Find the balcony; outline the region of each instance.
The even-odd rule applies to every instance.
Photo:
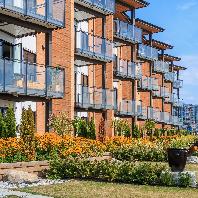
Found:
[[[110,89],[105,89],[93,87],[89,87],[81,85],[76,85],[75,103],[76,107],[80,108],[91,109],[101,110],[104,109],[113,109],[113,91],[109,90]]]
[[[79,55],[92,59],[93,59],[105,62],[111,62],[113,59],[113,42],[101,37],[95,36],[92,34],[85,32],[81,30],[76,31],[76,54]]]
[[[158,81],[157,79],[150,77],[142,76],[142,78],[139,82],[138,80],[138,88],[144,90],[153,91],[157,91],[159,90]]]
[[[27,22],[27,21],[33,23],[44,26],[48,28],[53,28],[64,27],[65,25],[65,0],[42,0],[38,1],[32,0],[0,0],[0,13],[9,17],[10,16],[17,19]]]
[[[148,119],[150,120],[154,120],[156,122],[160,122],[161,120],[161,111],[158,109],[156,109],[152,107],[148,107]]]
[[[116,59],[114,63],[114,74],[118,77],[132,79],[141,79],[142,75],[142,65],[140,63],[136,63],[129,61],[117,58]]]
[[[12,60],[4,59],[0,59],[0,92],[9,94],[31,96],[49,98],[64,98],[64,83],[65,77],[63,69],[53,67],[27,63],[23,61]]]
[[[162,112],[161,115],[161,119],[164,123],[170,125],[168,124],[172,124],[171,120],[171,116],[169,112]]]
[[[114,36],[118,38],[127,42],[136,43],[142,43],[142,30],[131,24],[121,21],[117,19],[115,20],[114,21]]]
[[[164,92],[164,87],[158,86],[156,86],[156,90],[155,90],[152,92],[154,97],[163,98],[164,98],[165,93]],[[157,89],[157,87],[158,87],[158,88]]]
[[[138,116],[142,114],[142,105],[141,101],[124,100],[122,100],[118,105],[116,100],[114,103],[115,105],[114,104],[115,111],[117,115],[126,116]]]
[[[139,58],[145,59],[149,60],[154,61],[158,60],[158,50],[149,46],[141,44],[139,44],[139,48],[138,53]]]
[[[165,73],[164,77],[165,81],[174,82],[174,77],[176,75],[172,72],[169,72]]]
[[[97,0],[75,0],[75,4],[76,3],[80,5],[82,5],[93,10],[103,14],[106,15],[110,15],[115,13],[115,0],[101,0],[103,1]]]
[[[154,65],[153,70],[156,72],[162,73],[166,73],[169,72],[169,63],[162,61],[154,61]]]
[[[148,118],[148,112],[147,107],[142,107],[141,115],[138,116],[139,119],[147,120]]]
[[[175,80],[173,83],[173,88],[174,88],[178,89],[183,87],[183,80]]]
[[[175,126],[183,126],[183,123],[182,118],[177,117],[179,116],[172,116],[171,121],[172,119],[172,124]]]

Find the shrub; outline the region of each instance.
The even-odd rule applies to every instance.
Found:
[[[155,122],[151,120],[147,120],[145,123],[144,128],[146,131],[146,135],[150,136],[151,138],[153,136],[153,132],[155,128]]]
[[[169,172],[165,172],[161,174],[160,179],[161,184],[165,186],[175,186],[176,184],[175,180],[174,182],[173,175]]]
[[[120,119],[115,119],[112,124],[113,129],[114,127],[114,132],[116,136],[122,136],[129,137],[131,136],[131,132],[129,124],[126,120]]]
[[[0,138],[6,138],[7,136],[7,127],[1,112],[0,113]]]
[[[132,137],[135,138],[140,138],[141,137],[141,133],[140,130],[139,130],[137,125],[135,125],[132,131]]]
[[[184,187],[189,187],[192,182],[192,180],[191,176],[187,173],[180,173],[179,178],[178,185]]]
[[[34,160],[35,158],[35,131],[34,116],[30,106],[29,106],[27,110],[24,107],[22,110],[22,114],[20,128],[19,126],[21,140],[23,141],[23,152],[29,161],[30,160]]]
[[[151,184],[149,185],[159,184],[159,179],[161,172],[166,170],[165,166],[161,165],[146,163],[137,163],[121,162],[102,160],[104,161],[90,161],[86,159],[74,158],[65,158],[67,159],[52,161],[50,164],[50,169],[48,172],[48,177],[53,178],[65,179],[69,178],[92,179],[96,179],[101,181],[120,182],[128,183],[143,184]]]
[[[11,106],[9,106],[6,113],[4,120],[6,127],[6,133],[3,134],[5,134],[4,137],[7,138],[12,137],[16,137],[16,121],[14,112],[14,108]]]
[[[77,117],[76,117],[73,122],[73,125],[75,133],[77,136],[86,138],[95,139],[96,139],[96,132],[94,120],[95,119],[91,118],[91,121],[88,121],[84,119]]]
[[[61,136],[66,135],[70,135],[72,134],[73,128],[72,121],[68,118],[68,114],[64,112],[59,113],[58,115],[54,115],[54,113],[50,118],[50,128],[59,135]]]

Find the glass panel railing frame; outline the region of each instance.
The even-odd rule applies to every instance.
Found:
[[[12,94],[32,96],[38,97],[53,98],[63,98],[64,94],[65,70],[62,68],[41,65],[36,63],[34,64],[23,61],[10,59],[6,59],[0,58],[0,91],[3,92]],[[57,73],[52,74],[49,70],[57,71],[60,75],[56,76]]]
[[[38,2],[31,0],[27,0],[11,1],[1,0],[0,3],[0,7],[2,7],[13,11],[17,13],[21,14],[25,16],[30,16],[38,20],[44,21],[60,27],[64,27],[65,25],[65,10],[66,6],[65,5],[65,1],[63,0],[55,1],[57,0],[43,0],[38,3]]]
[[[113,61],[113,42],[104,38],[100,37],[84,31],[80,30],[75,30],[75,38],[76,45],[75,47],[76,53],[79,53],[83,55],[91,58],[95,58],[104,61],[109,62]]]

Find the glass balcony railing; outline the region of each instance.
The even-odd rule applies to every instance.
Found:
[[[172,72],[167,72],[166,74],[165,72],[164,79],[167,81],[174,82],[175,74]]]
[[[169,112],[162,112],[162,119],[165,124],[171,124],[171,116]]]
[[[64,98],[64,81],[65,77],[63,69],[52,67],[35,64],[27,63],[23,61],[12,60],[4,59],[0,59],[0,92],[13,94],[42,97],[57,98]]]
[[[136,103],[136,101],[128,100],[122,100],[117,106],[117,108],[115,108],[116,113],[120,115],[131,116],[138,116],[142,114],[142,105],[141,101],[137,101]]]
[[[183,126],[183,122],[181,117],[180,119],[178,116],[172,116],[171,119],[172,124],[175,126]]]
[[[109,62],[113,60],[113,42],[101,37],[95,36],[89,33],[79,30],[80,31],[76,31],[76,53],[90,58],[93,59],[100,59],[98,60]]]
[[[151,60],[155,61],[153,60],[158,60],[158,50],[149,46],[141,44],[139,44],[138,56],[141,58]]]
[[[76,88],[75,101],[76,107],[84,108],[103,109],[113,109],[113,91],[106,89],[98,88],[94,87],[90,87],[81,85],[77,85]]]
[[[148,107],[148,119],[150,120],[154,120],[156,122],[160,122],[161,120],[161,116],[160,118],[161,112],[159,109],[156,109],[152,107]]]
[[[100,12],[106,15],[110,14],[114,14],[115,12],[115,0],[75,0],[75,2],[89,8],[91,8],[96,11]]]
[[[158,91],[160,87],[158,85],[158,80],[154,78],[150,77],[142,76],[141,80],[139,81],[138,82],[138,88],[145,90],[154,91]]]
[[[169,63],[162,61],[154,61],[154,67],[153,68],[155,72],[158,72],[165,73],[169,72]]]
[[[164,97],[164,91],[163,87],[159,86],[156,86],[156,89],[152,92],[153,94],[153,96],[158,97]]]
[[[37,1],[33,0],[0,0],[0,14],[1,12],[2,8],[6,8],[6,10],[3,10],[3,14],[10,10],[15,14],[20,14],[17,16],[19,19],[20,15],[28,16],[25,20],[31,20],[31,22],[35,22],[31,19],[37,19],[37,20],[50,23],[56,26],[64,27],[65,25],[65,0],[41,0]]]
[[[148,112],[147,107],[142,107],[142,109],[141,114],[137,117],[144,120],[146,120],[148,119]]]
[[[183,86],[183,80],[175,80],[173,83],[173,87],[177,89],[184,87]]]
[[[131,24],[121,21],[117,19],[115,20],[114,21],[114,35],[119,38],[129,42],[136,43],[142,43],[142,30]]]
[[[142,77],[142,65],[140,63],[136,63],[129,61],[117,58],[116,59],[114,62],[114,72],[116,76],[124,78],[139,79]]]

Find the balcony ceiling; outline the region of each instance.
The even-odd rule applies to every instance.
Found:
[[[118,19],[125,22],[129,22],[129,21],[125,14],[121,12],[117,12],[114,14],[114,18],[117,19]]]
[[[86,66],[91,65],[92,65],[94,64],[90,62],[79,58],[77,59],[75,59],[74,64],[78,67]]]
[[[19,37],[17,38],[21,37],[34,34],[36,33],[35,30],[30,29],[16,25],[12,24],[8,24],[7,22],[0,21],[0,29],[1,31],[6,33],[14,37]]]
[[[91,18],[94,18],[95,16],[87,11],[82,10],[75,7],[75,9],[74,18],[78,21],[83,21],[87,20]]]
[[[157,33],[162,32],[166,29],[164,29],[158,26],[154,25],[150,23],[137,18],[136,21],[136,23],[135,23],[137,27],[143,30],[143,34],[145,35],[151,33]]]
[[[119,6],[120,6],[119,8],[119,12],[123,12],[126,11],[131,10],[131,7],[135,8],[135,9],[147,7],[149,4],[149,3],[143,0],[124,0],[120,1],[122,0],[117,0],[116,3],[116,7]],[[117,9],[116,12],[118,11]]]

